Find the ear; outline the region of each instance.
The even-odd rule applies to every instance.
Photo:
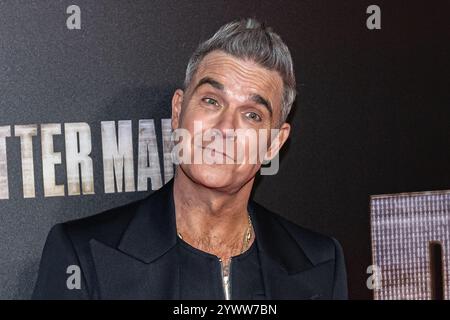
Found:
[[[174,93],[172,100],[172,112],[171,121],[172,129],[176,129],[179,127],[180,123],[180,119],[181,115],[182,105],[184,94],[183,90],[179,89],[177,89]]]
[[[281,148],[287,140],[289,136],[291,127],[290,126],[286,121],[285,123],[283,123],[279,129],[278,133],[271,141],[271,143],[265,155],[264,159],[268,161],[272,160],[277,154]]]

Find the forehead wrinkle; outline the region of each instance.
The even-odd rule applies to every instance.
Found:
[[[227,75],[240,81],[233,81],[236,83],[242,82],[247,83],[262,90],[267,90],[266,85],[272,89],[276,89],[276,84],[273,78],[270,76],[263,75],[260,71],[253,68],[247,68],[243,66],[230,63],[226,63],[219,65],[222,70],[224,66],[229,66],[228,70]],[[214,68],[210,71],[214,72]],[[219,76],[221,74],[218,72]]]
[[[278,84],[282,85],[282,81],[279,75],[276,71],[266,69],[255,62],[251,60],[247,60],[236,58],[225,53],[219,52],[213,52],[208,54],[200,64],[199,69],[198,68],[200,74],[200,70],[211,68],[212,69],[218,68],[223,69],[224,66],[228,66],[236,72],[239,76],[245,80],[250,77],[246,76],[247,75],[262,78],[268,82],[272,89],[276,89]],[[261,72],[268,73],[268,76],[261,75]]]
[[[250,91],[250,93],[241,94],[246,97],[252,94],[258,94],[267,99],[267,92],[273,91],[277,92],[277,86],[271,81],[267,83],[267,87],[261,84],[262,82],[266,82],[267,78],[262,76],[258,73],[254,73],[254,77],[252,77],[252,74],[246,74],[242,72],[237,72],[233,74],[227,73],[227,76],[233,78],[230,80],[223,76],[223,72],[217,72],[214,70],[209,70],[203,75],[199,74],[199,78],[203,78],[208,77],[213,79],[224,85],[224,91],[227,91],[228,93],[242,91]],[[230,82],[232,83],[225,83]]]
[[[220,85],[220,89],[216,86],[211,86],[214,88],[223,92],[228,96],[232,97],[239,101],[243,103],[247,101],[251,101],[259,104],[267,106],[268,111],[272,114],[271,105],[269,99],[265,96],[259,93],[259,90],[255,90],[247,89],[243,86],[239,85],[239,86],[235,85],[229,86],[223,85],[222,82],[217,80],[220,77],[215,77],[208,75],[201,79],[195,88],[199,88],[201,85],[201,83],[205,83],[204,79],[210,79],[214,82],[218,82]],[[210,74],[215,74],[211,72]],[[265,92],[264,90],[261,91]],[[248,93],[246,92],[251,91]]]

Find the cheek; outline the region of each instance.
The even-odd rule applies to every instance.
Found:
[[[236,141],[236,148],[242,152],[247,165],[248,164],[252,165],[255,164],[260,164],[263,160],[268,149],[270,145],[269,135],[271,130],[262,129],[260,130],[253,130],[254,134],[248,134],[239,137]]]
[[[194,125],[196,121],[198,125],[200,122],[204,128],[208,128],[210,123],[212,122],[211,117],[205,110],[199,107],[193,107],[189,106],[183,114],[181,118],[181,126],[186,129],[192,132],[194,131]]]

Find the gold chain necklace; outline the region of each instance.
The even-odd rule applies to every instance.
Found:
[[[241,252],[242,254],[248,247],[249,243],[251,239],[252,231],[252,224],[251,219],[249,213],[248,215],[248,226],[247,231],[244,238],[243,246]]]
[[[244,237],[241,252],[242,254],[248,247],[249,243],[251,239],[252,233],[252,228],[253,230],[251,219],[249,213],[248,215],[248,227],[244,235]],[[183,237],[180,232],[177,231],[177,234],[179,238],[183,240]]]

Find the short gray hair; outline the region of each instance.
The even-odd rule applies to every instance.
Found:
[[[224,25],[209,39],[199,45],[191,57],[188,63],[184,84],[184,88],[187,89],[203,58],[209,53],[215,50],[220,50],[235,57],[243,59],[249,59],[255,62],[269,70],[277,71],[283,80],[283,93],[280,125],[286,120],[296,96],[296,84],[293,66],[292,58],[289,50],[278,34],[274,33],[271,28],[253,18],[246,18],[228,23]]]

